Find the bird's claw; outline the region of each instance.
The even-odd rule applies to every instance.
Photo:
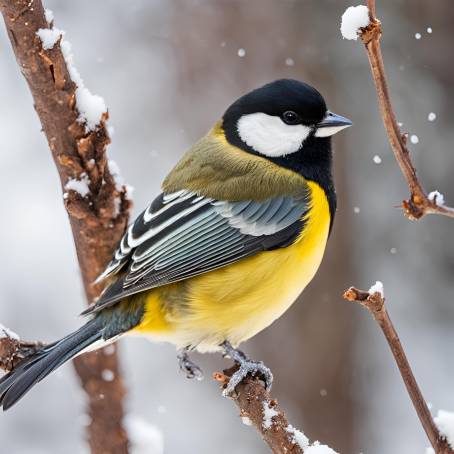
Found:
[[[223,392],[223,397],[231,397],[234,395],[236,387],[245,379],[247,375],[256,376],[260,376],[261,379],[263,379],[267,391],[271,390],[273,379],[273,375],[270,369],[261,361],[258,362],[250,360],[246,360],[241,363],[239,369],[231,376],[229,381]]]
[[[189,379],[204,380],[204,375],[202,369],[190,359],[188,355],[187,350],[183,350],[177,353],[177,357],[179,365],[181,371],[185,373],[186,377]]]
[[[248,359],[244,353],[232,347],[233,346],[227,341],[222,344],[224,351],[224,356],[228,356],[232,359],[239,365],[239,369],[231,375],[229,382],[223,391],[223,397],[231,397],[234,395],[236,387],[245,379],[247,375],[258,376],[264,381],[266,390],[270,392],[273,381],[273,375],[270,369],[261,361],[255,361]]]

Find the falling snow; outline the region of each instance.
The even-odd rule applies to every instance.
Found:
[[[428,115],[428,121],[432,122],[435,121],[435,120],[437,116],[434,112],[430,112]]]
[[[244,58],[246,54],[246,50],[243,48],[239,48],[237,52],[238,56],[242,58],[243,56]]]
[[[413,134],[410,136],[410,140],[412,144],[418,144],[419,142],[419,137],[417,135]]]
[[[373,162],[376,164],[380,164],[382,161],[381,157],[379,155],[375,155],[373,158]]]

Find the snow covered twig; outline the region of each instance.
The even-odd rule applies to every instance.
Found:
[[[417,176],[416,171],[410,156],[410,152],[407,146],[407,134],[401,132],[392,105],[381,49],[380,40],[382,33],[381,23],[376,17],[375,0],[368,0],[367,4],[369,15],[369,24],[364,27],[358,28],[358,34],[366,49],[376,89],[379,104],[384,125],[387,132],[389,141],[399,166],[407,182],[410,192],[410,199],[402,201],[402,206],[406,215],[411,219],[419,219],[428,214],[436,214],[454,217],[454,209],[445,205],[441,198],[430,197],[424,190]]]
[[[21,360],[34,353],[36,349],[44,345],[40,342],[23,341],[14,333],[0,324],[0,368],[6,372],[11,371]]]
[[[346,300],[358,303],[367,308],[381,328],[390,348],[416,412],[430,442],[436,454],[453,454],[454,452],[450,447],[445,438],[441,436],[419,387],[397,333],[390,318],[385,305],[385,300],[381,283],[377,282],[368,292],[352,287],[345,291],[343,296]]]
[[[260,380],[248,376],[237,386],[236,393],[233,399],[240,410],[240,417],[245,425],[254,426],[274,454],[338,454],[333,449],[316,441],[311,443],[304,433],[292,426],[288,421],[283,409],[279,405],[277,401],[266,390]],[[236,366],[221,373],[214,373],[213,378],[225,387],[228,384],[230,376],[235,372]]]
[[[108,112],[101,97],[90,94],[74,64],[70,44],[65,39],[65,32],[55,28],[53,14],[44,10],[41,0],[0,0],[0,9],[18,65],[27,82],[34,100],[34,104],[60,176],[65,206],[69,216],[87,300],[91,303],[99,294],[102,287],[91,284],[103,269],[121,238],[127,226],[130,206],[126,187],[118,182],[118,176],[111,174],[105,150],[110,141],[107,129]],[[128,440],[122,425],[123,412],[122,399],[125,391],[118,366],[115,346],[105,350],[80,356],[76,359],[75,364],[81,383],[89,398],[89,414],[92,421],[88,427],[88,438],[92,453],[110,452],[127,453]],[[114,379],[109,381],[103,380],[102,373],[105,369],[112,372]]]

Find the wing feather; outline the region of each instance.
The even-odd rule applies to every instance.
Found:
[[[84,314],[93,313],[113,304],[130,295],[155,287],[186,279],[227,265],[262,251],[273,249],[287,245],[294,241],[303,228],[305,216],[309,206],[308,192],[295,196],[280,196],[263,201],[239,201],[233,202],[210,199],[187,191],[178,191],[171,194],[161,194],[135,221],[128,229],[105,272],[99,277],[102,278],[122,271],[121,275],[103,293],[97,303],[86,310]]]

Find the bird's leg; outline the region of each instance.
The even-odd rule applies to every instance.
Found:
[[[194,378],[201,381],[204,377],[201,368],[190,359],[188,353],[190,348],[186,347],[177,351],[177,357],[178,361],[181,372],[182,370],[188,379],[192,379]]]
[[[234,348],[228,341],[224,341],[221,345],[224,357],[229,357],[239,365],[239,369],[231,376],[228,384],[222,393],[226,397],[230,397],[234,394],[236,386],[249,374],[253,376],[260,375],[263,380],[264,380],[266,388],[269,392],[271,388],[273,380],[273,375],[270,369],[261,361],[255,361],[251,360],[242,352]]]

